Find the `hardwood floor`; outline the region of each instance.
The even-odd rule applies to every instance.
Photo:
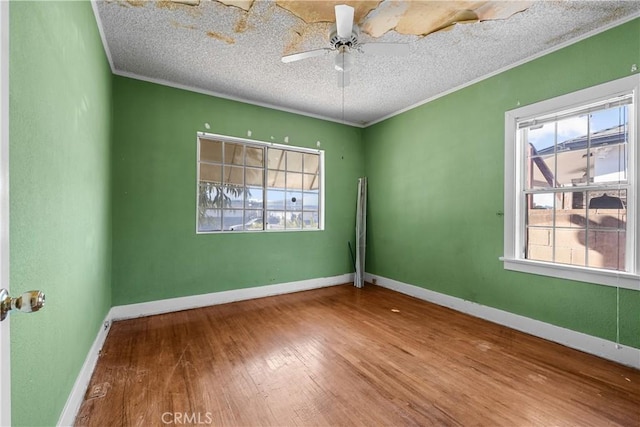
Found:
[[[370,285],[362,289],[346,285],[113,323],[75,425],[102,426],[201,425],[232,426],[381,425],[544,426],[640,426],[640,375],[639,371],[379,287]]]

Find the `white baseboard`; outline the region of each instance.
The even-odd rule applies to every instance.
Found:
[[[352,273],[337,276],[313,279],[270,285],[190,296],[112,307],[107,315],[103,324],[107,326],[101,327],[80,371],[58,421],[58,426],[72,426],[76,418],[97,362],[99,355],[108,333],[112,321],[135,318],[220,304],[308,290],[353,282],[354,277]]]
[[[107,336],[111,324],[108,313],[88,353],[84,363],[77,377],[73,387],[57,423],[58,426],[72,426],[78,413],[98,359],[99,355]]]
[[[542,338],[628,366],[640,369],[640,349],[624,345],[526,317],[459,298],[440,293],[380,276],[366,273],[365,280],[371,284],[375,278],[377,285],[383,287],[446,307],[520,331]]]
[[[113,307],[110,311],[110,320],[114,321],[154,315],[203,307],[245,300],[296,292],[343,284],[353,281],[353,273],[337,276],[305,280],[271,285],[262,286],[196,295]]]

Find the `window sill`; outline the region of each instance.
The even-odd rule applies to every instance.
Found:
[[[252,230],[226,230],[204,231],[200,231],[196,230],[196,235],[229,234],[261,234],[268,233],[266,234],[281,233],[293,233],[295,232],[308,233],[324,231],[323,228],[313,229],[309,228],[307,229],[274,229]]]
[[[509,270],[552,277],[602,285],[622,288],[634,290],[640,290],[640,275],[623,272],[610,271],[565,265],[554,264],[536,261],[500,257],[499,259],[504,262],[504,269]]]

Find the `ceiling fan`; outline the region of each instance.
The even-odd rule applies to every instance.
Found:
[[[333,51],[338,53],[335,60],[335,68],[338,72],[338,86],[343,87],[348,86],[350,82],[350,70],[352,69],[354,61],[352,54],[356,52],[367,54],[382,55],[393,55],[400,56],[409,54],[409,45],[406,43],[360,43],[359,38],[359,30],[358,26],[354,24],[354,8],[347,5],[335,5],[336,24],[330,34],[330,47],[323,48],[282,56],[282,62],[287,63],[323,55]]]

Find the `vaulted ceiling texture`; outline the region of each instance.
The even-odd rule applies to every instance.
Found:
[[[361,126],[373,123],[463,85],[592,33],[640,16],[640,1],[410,1],[394,0],[372,1],[232,0],[116,1],[94,1],[94,8],[114,73],[191,89],[224,97]],[[349,56],[353,61],[348,85],[341,88],[338,83],[340,74],[335,67],[337,54],[329,40],[336,22],[335,7],[338,3],[354,6],[354,29],[358,44],[383,43],[407,43],[409,53],[401,57],[363,49],[351,49]],[[281,62],[282,56],[325,48],[319,55],[288,63]]]

